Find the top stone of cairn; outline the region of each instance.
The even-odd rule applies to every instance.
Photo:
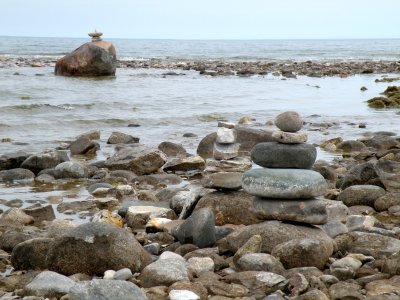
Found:
[[[302,127],[303,125],[303,121],[301,117],[297,112],[291,111],[287,111],[282,113],[277,116],[276,117],[274,121],[275,125],[281,130],[287,132],[295,132],[299,131]]]
[[[96,30],[93,32],[87,34],[92,38],[92,42],[100,41],[102,40],[101,37],[103,34],[102,32],[97,32]]]

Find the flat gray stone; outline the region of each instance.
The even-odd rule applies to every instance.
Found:
[[[258,143],[251,151],[251,157],[254,163],[260,166],[268,168],[287,168],[310,169],[316,160],[317,152],[315,147],[310,144],[283,144],[275,142]]]
[[[202,180],[202,185],[207,188],[223,189],[236,190],[240,189],[242,185],[242,179],[243,173],[237,172],[221,172],[217,173],[206,174]]]
[[[327,211],[323,201],[314,199],[301,201],[299,200],[283,200],[269,199],[257,197],[254,197],[252,209],[258,218],[264,220],[270,220],[291,221],[304,223],[318,225],[326,224],[328,217]]]
[[[306,132],[296,132],[296,133],[280,131],[276,131],[272,133],[272,138],[277,142],[285,144],[301,144],[307,142],[308,136]]]
[[[35,277],[33,281],[31,282],[25,287],[24,291],[26,295],[35,296],[39,296],[51,298],[59,298],[66,294],[68,294],[70,290],[75,284],[75,282],[69,278],[63,275],[50,271],[44,271]]]
[[[252,195],[266,198],[289,199],[308,199],[323,195],[327,188],[327,183],[321,174],[312,170],[290,169],[254,169],[244,173],[242,182],[242,186],[245,191]]]

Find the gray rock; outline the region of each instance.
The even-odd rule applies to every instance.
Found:
[[[172,300],[199,300],[202,298],[195,293],[191,291],[187,290],[171,290],[169,293],[169,299]]]
[[[239,149],[240,145],[236,143],[234,144],[222,144],[216,143],[214,144],[213,157],[217,160],[228,160],[237,157],[239,154]]]
[[[287,200],[279,199],[281,200],[254,197],[252,209],[258,218],[262,220],[268,220],[291,221],[317,225],[321,225],[326,223],[328,219],[328,216],[324,202],[320,200],[313,200],[315,199],[301,201],[299,200]]]
[[[185,222],[179,225],[173,229],[172,234],[178,239],[181,244],[193,244],[201,248],[212,246],[216,242],[215,235],[215,219],[214,214],[209,208],[204,208],[194,212]]]
[[[254,169],[244,173],[242,182],[242,186],[245,191],[252,195],[266,198],[289,199],[308,199],[319,196],[324,194],[327,188],[327,184],[324,178],[319,173],[310,170],[290,169]]]
[[[273,141],[272,135],[272,131],[268,131],[251,128],[244,126],[236,126],[237,141],[240,145],[239,152],[247,152],[251,150],[255,145],[262,142],[266,142]],[[197,150],[197,154],[201,156],[205,159],[213,157],[213,150],[214,144],[216,141],[217,133],[215,132],[208,135],[201,140],[198,146]]]
[[[74,141],[70,144],[70,150],[72,155],[92,155],[96,153],[100,148],[99,144],[95,142],[94,142],[90,139],[88,137],[82,136],[83,137],[79,137]]]
[[[200,171],[204,170],[205,166],[205,162],[203,158],[199,156],[192,156],[188,157],[177,157],[169,159],[165,165],[163,166],[163,170],[166,172],[177,172]]]
[[[35,226],[36,225],[41,225],[43,221],[51,221],[55,219],[55,213],[53,208],[52,205],[48,204],[48,205],[35,204],[33,205],[28,207],[22,210],[26,213],[26,214],[32,217],[33,217]]]
[[[79,226],[69,232],[63,236],[55,239],[50,248],[47,260],[50,269],[66,275],[71,275],[77,273],[95,274],[102,275],[108,269],[117,270],[124,268],[130,268],[133,272],[137,272],[144,268],[151,260],[150,256],[137,241],[134,236],[126,231],[109,224],[101,223],[87,223]]]
[[[142,146],[138,146],[133,148],[126,148],[122,149],[115,154],[105,162],[105,166],[111,170],[128,170],[133,172],[138,175],[141,175],[153,173],[163,166],[166,161],[166,156],[161,151],[153,149],[149,149]]]
[[[55,74],[63,76],[114,76],[116,71],[117,62],[115,49],[112,43],[103,41],[96,41],[83,44],[72,52],[57,60],[55,67]]]
[[[276,117],[274,121],[275,124],[280,130],[288,132],[296,132],[300,130],[303,126],[303,121],[301,117],[297,112],[291,111],[287,111],[282,113],[277,116]]]
[[[378,181],[380,182],[373,163],[371,162],[366,162],[368,163],[358,164],[350,168],[348,172],[346,173],[342,183],[341,185],[341,189],[343,190],[350,186],[355,185],[373,184],[377,182]]]
[[[383,188],[373,185],[352,185],[341,192],[338,197],[338,200],[341,201],[348,206],[360,205],[364,205],[373,207],[376,200],[380,197],[385,196],[385,191]]]
[[[214,212],[216,225],[222,226],[226,224],[247,225],[258,223],[261,222],[249,208],[251,206],[253,201],[253,197],[247,193],[242,191],[216,191],[204,195],[198,202],[195,208],[195,211],[206,207],[210,209]]]
[[[68,294],[70,290],[75,284],[75,282],[69,278],[63,275],[50,271],[44,271],[35,277],[33,281],[28,284],[25,288],[24,291],[26,295],[34,296],[38,296],[52,298],[59,298],[66,294]]]
[[[231,144],[236,143],[237,136],[236,131],[235,129],[231,129],[223,127],[219,127],[217,131],[217,134],[216,143],[223,144]]]
[[[348,231],[348,229],[346,225],[337,220],[329,220],[328,222],[320,227],[332,238],[333,238],[341,234],[349,232]]]
[[[382,272],[385,273],[392,275],[400,275],[400,251],[393,254],[384,260],[382,268]]]
[[[239,258],[235,264],[238,269],[242,271],[263,271],[270,272],[278,274],[282,274],[284,270],[282,263],[278,259],[273,256],[269,254],[263,253],[248,253]]]
[[[400,162],[388,160],[384,160],[382,161],[380,160],[375,166],[375,168],[380,180],[383,184],[386,190],[390,192],[395,192],[399,191],[400,187]]]
[[[348,218],[346,225],[349,231],[364,231],[373,228],[376,220],[374,217],[370,216],[354,215],[350,215]]]
[[[389,237],[374,233],[370,233],[354,231],[346,235],[350,236],[352,241],[347,249],[348,252],[355,253],[359,253],[377,258],[381,258],[385,256],[389,256],[399,251],[400,251],[400,240],[395,238]]]
[[[7,231],[0,236],[0,249],[5,250],[3,251],[11,252],[16,245],[25,241],[32,239],[31,235],[26,233],[15,231]]]
[[[69,161],[69,159],[66,151],[50,151],[32,155],[27,158],[21,165],[21,168],[29,169],[36,174],[45,169],[50,169],[55,167],[62,162]]]
[[[362,266],[362,262],[361,261],[350,256],[347,256],[343,258],[338,260],[337,260],[331,264],[330,269],[330,273],[341,281],[344,281],[349,279],[354,278],[355,275],[357,270]]]
[[[20,167],[23,161],[27,159],[27,158],[31,155],[23,151],[17,151],[15,152],[8,153],[0,156],[0,171],[18,168]]]
[[[366,146],[362,142],[353,140],[348,140],[342,142],[337,145],[337,149],[342,151],[346,153],[357,152],[366,150]]]
[[[389,192],[375,200],[374,205],[375,209],[380,212],[383,211],[387,210],[391,207],[393,206],[400,205],[400,193],[398,192]]]
[[[130,135],[120,132],[112,132],[110,136],[107,141],[107,144],[124,144],[139,143],[139,139],[138,137],[134,137]]]
[[[167,208],[152,206],[130,206],[125,217],[126,224],[133,229],[144,228],[146,224],[150,219],[155,218],[159,218],[176,219],[177,217],[173,210]]]
[[[294,133],[292,132],[277,131],[273,132],[272,137],[276,142],[284,144],[301,144],[307,142],[308,136],[306,132],[298,132]]]
[[[326,294],[321,291],[317,289],[313,289],[303,294],[296,297],[296,300],[329,300],[329,299]]]
[[[111,189],[114,187],[111,184],[107,183],[97,182],[99,183],[95,183],[91,185],[87,188],[88,192],[91,194],[96,191],[96,190],[101,188],[101,189],[105,188],[103,189]]]
[[[101,136],[101,134],[100,130],[93,130],[80,134],[81,135],[77,136],[77,139],[81,137],[83,137],[87,138],[91,140],[99,140]]]
[[[33,217],[30,216],[25,213],[22,209],[18,208],[13,208],[6,210],[0,217],[0,226],[11,227],[16,226],[14,227],[24,226],[22,225],[32,224],[34,221]]]
[[[318,240],[313,238],[304,238],[300,239],[295,239],[279,244],[273,248],[271,254],[280,260],[285,267],[285,268],[308,267],[313,266],[323,270],[325,265],[328,261],[333,252],[333,244],[329,241]]]
[[[158,149],[167,155],[167,157],[186,157],[187,155],[187,153],[184,147],[180,144],[178,144],[166,141],[159,144]]]
[[[268,168],[285,168],[306,169],[310,169],[316,160],[317,152],[315,147],[310,144],[296,144],[290,145],[271,142],[257,144],[251,151],[251,157],[254,163],[260,166]]]
[[[207,159],[206,162],[206,167],[204,171],[205,172],[209,173],[218,172],[238,172],[242,173],[252,168],[252,164],[251,160],[245,157],[238,157],[228,160],[223,160]]]
[[[111,299],[126,300],[148,300],[148,299],[141,289],[134,284],[130,282],[118,280],[108,280],[94,279],[90,281],[83,281],[79,282],[72,287],[69,292],[69,300],[107,300]]]
[[[330,298],[334,300],[344,300],[348,299],[355,300],[363,300],[365,299],[364,295],[362,295],[361,291],[361,287],[357,284],[356,283],[344,282],[339,282],[337,283],[332,285],[329,289]]]
[[[24,182],[28,183],[33,181],[35,177],[35,174],[31,171],[27,169],[21,168],[15,168],[17,169],[12,169],[1,171],[0,172],[0,180],[6,182]]]
[[[113,277],[114,280],[129,280],[133,275],[131,270],[127,268],[124,268],[117,271],[116,271]]]
[[[197,276],[204,272],[213,272],[215,267],[215,263],[214,262],[211,258],[207,257],[193,257],[189,259],[188,258],[187,264],[188,262],[188,270]]]
[[[238,229],[225,238],[226,245],[229,250],[234,253],[253,235],[260,235],[262,238],[262,246],[261,251],[264,253],[271,253],[272,249],[279,244],[295,239],[301,239],[311,237],[321,241],[321,243],[329,245],[329,244],[333,245],[333,241],[325,232],[318,228],[310,226],[295,225],[276,221],[267,221],[262,223],[246,226]]]
[[[48,268],[47,262],[46,260],[47,254],[50,248],[51,244],[54,240],[50,238],[35,238],[22,242],[15,246],[12,252],[11,257],[11,262],[13,266],[16,270],[44,270]]]
[[[87,178],[88,176],[88,170],[86,166],[81,163],[77,161],[68,161],[57,165],[55,168],[55,174],[57,179],[64,178],[75,178],[73,179]]]
[[[216,173],[207,174],[203,177],[202,181],[202,185],[207,188],[224,189],[233,190],[237,190],[241,188],[242,181],[242,177],[243,173],[237,172],[220,172]]]
[[[184,260],[173,258],[168,258],[166,259],[162,259],[150,264],[143,269],[139,278],[143,287],[163,286],[169,286],[174,283],[180,281],[189,281],[189,277],[186,263]]]

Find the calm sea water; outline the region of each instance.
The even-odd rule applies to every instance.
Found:
[[[317,142],[338,136],[346,138],[358,138],[366,131],[390,130],[398,132],[400,115],[394,110],[377,111],[369,109],[365,101],[377,95],[389,84],[373,82],[379,75],[360,75],[347,78],[314,78],[302,77],[285,80],[274,76],[234,77],[205,77],[193,71],[178,71],[182,76],[162,76],[167,70],[139,69],[118,69],[114,79],[98,79],[70,78],[54,76],[52,67],[35,68],[9,67],[0,69],[0,139],[7,139],[0,143],[0,154],[20,150],[37,152],[58,146],[61,141],[70,140],[81,133],[96,129],[101,130],[101,147],[97,160],[112,155],[114,148],[105,142],[112,131],[120,131],[139,137],[144,144],[155,146],[166,140],[181,143],[193,154],[202,137],[216,129],[217,119],[237,122],[241,116],[249,116],[255,119],[253,127],[274,129],[263,124],[280,112],[287,110],[295,110],[301,113],[308,123],[332,122],[333,126],[322,132],[308,126],[311,142]],[[120,58],[144,59],[159,58],[178,60],[192,58],[198,59],[273,60],[342,60],[346,59],[363,60],[399,60],[400,40],[256,41],[191,41],[113,40]],[[26,38],[0,37],[0,56],[29,57],[38,56],[57,57],[71,51],[83,43],[86,39]],[[0,186],[3,199],[44,199],[42,194],[30,194],[36,189],[29,187],[8,189]],[[182,135],[188,132],[195,133],[197,137],[186,138]],[[358,129],[358,123],[366,123],[367,129]],[[361,85],[369,89],[365,92],[360,91]],[[127,127],[131,124],[139,124],[141,127]]]

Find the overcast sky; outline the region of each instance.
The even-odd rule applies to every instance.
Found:
[[[400,0],[197,0],[25,0],[0,0],[0,35],[17,36],[64,37],[87,37],[87,33],[95,29],[103,32],[107,38],[190,39],[260,39],[345,38],[400,38]]]

